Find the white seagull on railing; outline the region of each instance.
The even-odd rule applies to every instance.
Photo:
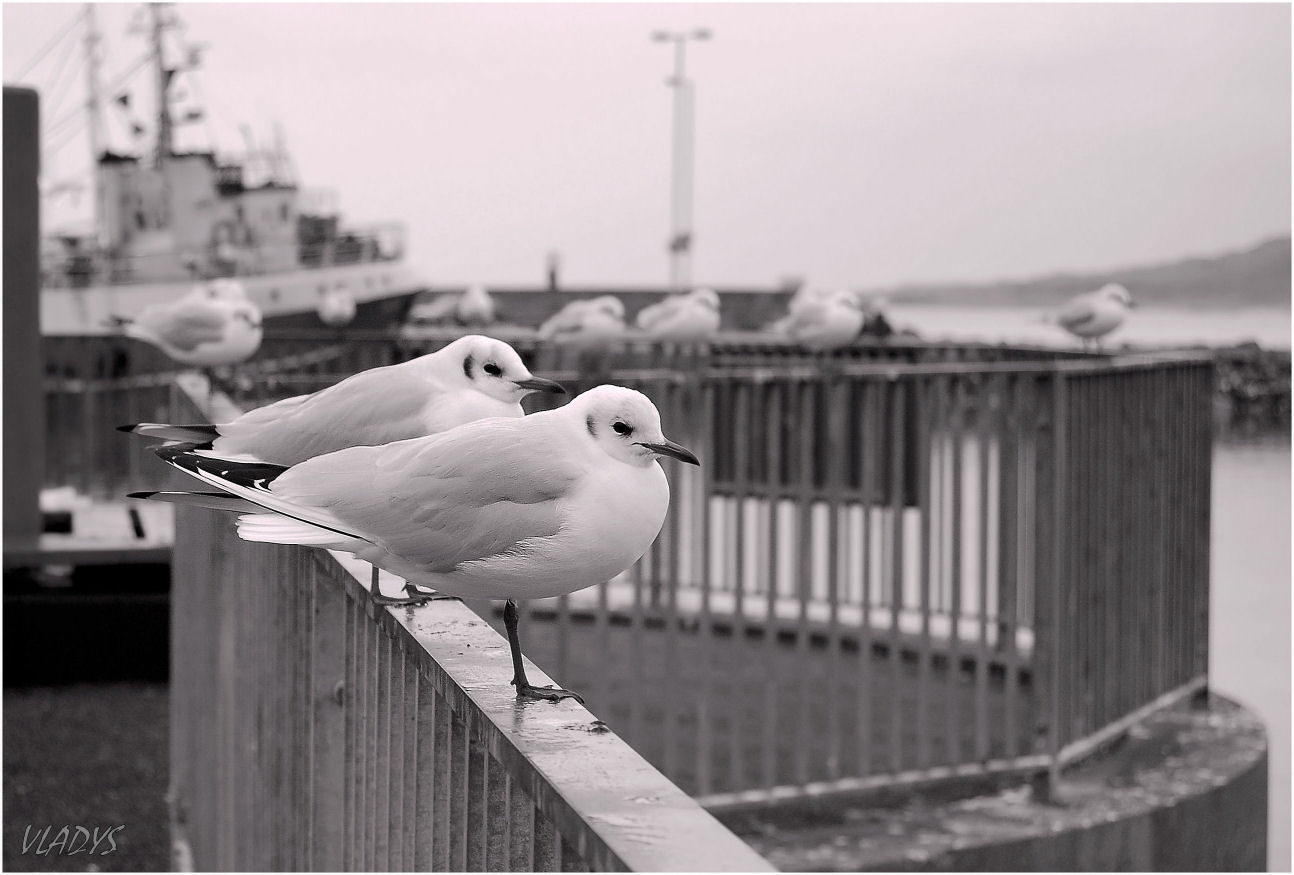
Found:
[[[235,280],[221,279],[196,287],[187,295],[175,301],[150,305],[133,318],[112,317],[111,322],[127,335],[156,346],[178,363],[197,367],[211,367],[235,364],[243,361],[256,352],[262,341],[261,312],[248,298],[242,285]]]
[[[636,326],[651,336],[672,340],[696,340],[708,338],[720,329],[720,299],[717,293],[709,288],[698,288],[688,293],[670,296],[640,311],[636,318]]]
[[[255,511],[238,519],[238,533],[244,540],[303,545],[349,552],[374,566],[374,588],[379,567],[444,594],[467,598],[507,598],[505,613],[518,695],[553,699],[575,695],[565,690],[529,686],[520,659],[515,598],[551,598],[612,579],[640,558],[659,533],[669,505],[669,485],[656,457],[663,455],[699,465],[694,454],[664,437],[658,411],[644,394],[622,387],[605,385],[589,390],[564,407],[523,417],[480,420],[440,434],[378,446],[353,447],[287,467],[211,458],[180,444],[155,449],[162,459],[228,494],[137,493],[132,496]]]
[[[1110,283],[1095,291],[1076,296],[1062,309],[1054,315],[1055,322],[1082,340],[1084,347],[1091,341],[1095,341],[1099,349],[1101,338],[1118,328],[1125,321],[1129,309],[1135,306],[1127,289],[1120,284]]]
[[[595,298],[570,302],[545,321],[538,330],[538,336],[542,339],[573,345],[593,345],[622,336],[626,329],[624,318],[624,304],[616,297],[609,294]]]
[[[848,345],[859,337],[866,318],[862,303],[855,293],[841,289],[826,295],[816,297],[801,304],[790,312],[781,326],[783,332],[792,339],[813,350],[828,350]]]
[[[534,391],[565,392],[558,383],[532,375],[510,344],[486,336],[472,335],[460,338],[440,350],[403,363],[366,370],[314,393],[289,398],[248,412],[228,423],[188,425],[145,423],[120,426],[120,430],[151,437],[195,443],[199,452],[246,462],[292,466],[310,458],[354,446],[375,445],[438,433],[468,422],[489,417],[522,417],[521,398]],[[387,598],[374,592],[375,601]]]

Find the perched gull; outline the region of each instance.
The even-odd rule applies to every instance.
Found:
[[[861,302],[856,294],[845,290],[839,290],[827,295],[814,297],[793,308],[781,326],[786,335],[810,349],[817,350],[835,349],[850,344],[859,336],[866,318]]]
[[[720,299],[716,292],[708,288],[698,288],[689,293],[669,296],[663,300],[640,311],[636,319],[636,326],[650,335],[666,339],[683,340],[705,339],[717,332],[720,325]]]
[[[261,314],[259,308],[247,298],[243,286],[235,280],[220,279],[194,288],[189,294],[175,301],[150,305],[132,319],[116,317],[112,320],[125,334],[156,346],[177,362],[190,366],[209,367],[235,364],[248,358],[259,348],[262,338]]]
[[[570,302],[541,325],[537,333],[540,338],[573,345],[596,344],[622,336],[625,332],[624,305],[616,296],[605,295],[595,298]]]
[[[238,533],[244,540],[303,545],[349,552],[374,566],[374,587],[378,567],[451,596],[507,599],[505,617],[519,696],[558,699],[573,692],[529,686],[521,664],[515,599],[555,597],[609,580],[639,560],[660,531],[669,505],[669,487],[656,457],[663,455],[699,465],[694,454],[664,437],[658,411],[646,396],[627,388],[603,384],[579,396],[563,407],[522,417],[479,420],[441,434],[376,446],[356,446],[287,467],[210,458],[184,445],[164,445],[155,450],[162,459],[228,494],[136,493],[134,497],[213,504],[223,510],[257,510],[238,519]]]
[[[1136,307],[1127,289],[1118,284],[1110,283],[1095,291],[1076,296],[1055,315],[1055,321],[1072,334],[1080,338],[1084,346],[1092,339],[1099,348],[1100,339],[1120,326],[1126,320],[1128,308]]]
[[[565,392],[558,383],[531,375],[512,346],[493,338],[474,335],[459,338],[439,351],[402,363],[363,371],[315,393],[289,398],[248,412],[229,423],[216,425],[177,425],[148,423],[120,426],[120,430],[153,437],[197,443],[198,452],[245,462],[292,466],[310,458],[354,446],[383,444],[438,433],[469,422],[490,417],[522,417],[521,398],[533,391]]]
[[[321,291],[317,311],[321,322],[330,327],[339,328],[349,324],[355,318],[357,306],[354,296],[349,293],[343,284],[339,284],[332,289]]]
[[[460,325],[469,326],[484,326],[493,323],[496,319],[496,310],[495,305],[487,290],[482,285],[476,284],[468,288],[458,300],[455,309],[455,318]]]

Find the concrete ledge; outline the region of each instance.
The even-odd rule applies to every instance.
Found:
[[[935,790],[881,800],[872,797],[826,805],[787,805],[719,817],[782,871],[950,870],[969,871],[1263,871],[1266,867],[1267,749],[1265,733],[1256,716],[1215,694],[1207,711],[1184,705],[1156,714],[1131,729],[1127,737],[1065,773],[1057,805],[1037,803],[1027,785],[985,790],[984,795],[953,797]]]

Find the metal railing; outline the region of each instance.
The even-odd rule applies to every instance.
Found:
[[[722,365],[696,348],[657,347],[657,367],[577,372],[534,368],[577,392],[604,380],[640,388],[659,406],[667,433],[702,456],[700,470],[666,462],[673,497],[662,535],[633,569],[605,585],[527,606],[527,651],[585,697],[590,709],[682,788],[713,807],[801,794],[884,786],[951,775],[1057,773],[1151,709],[1204,689],[1207,669],[1208,530],[1213,374],[1208,355],[895,362],[812,358],[759,367]],[[261,371],[240,398],[251,405],[328,385],[359,352],[344,347]],[[498,605],[480,604],[477,611],[499,626]],[[370,343],[365,348],[398,358],[402,351]]]

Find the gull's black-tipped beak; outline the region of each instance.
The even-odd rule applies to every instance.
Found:
[[[531,376],[530,378],[514,381],[517,386],[533,391],[545,391],[557,394],[567,394],[565,388],[560,384],[554,381],[543,378]]]
[[[672,457],[686,463],[699,466],[699,461],[693,453],[684,447],[669,440],[665,440],[661,443],[638,442],[640,445],[658,454]]]

